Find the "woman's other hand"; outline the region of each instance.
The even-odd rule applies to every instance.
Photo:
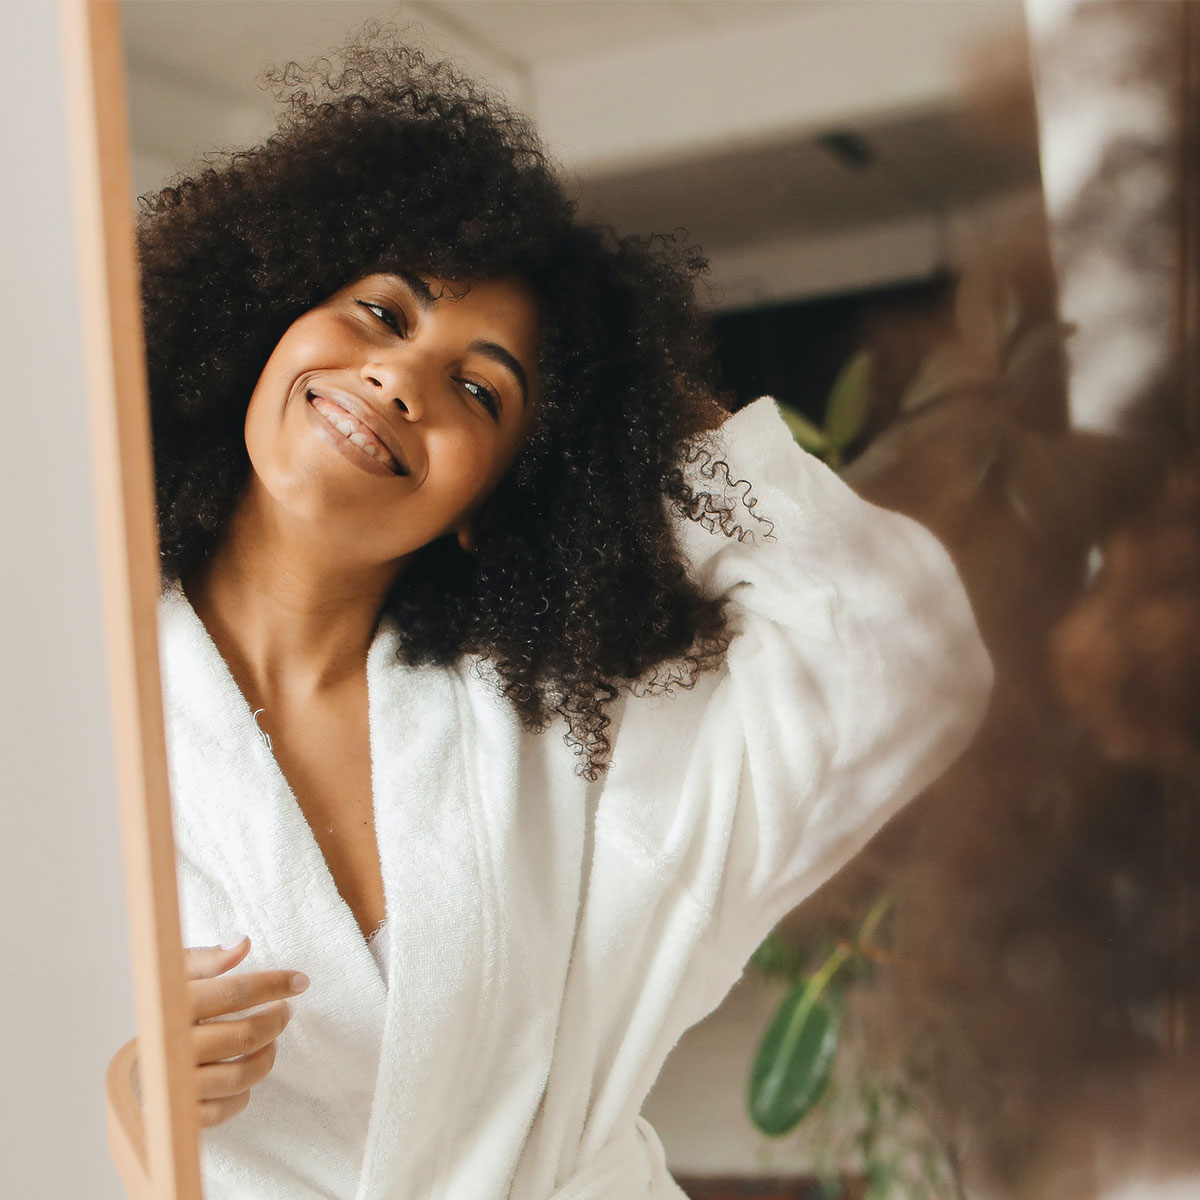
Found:
[[[207,1128],[221,1124],[244,1110],[250,1100],[250,1089],[268,1075],[275,1061],[276,1040],[292,1016],[286,998],[303,992],[310,984],[306,975],[286,969],[225,975],[246,957],[251,944],[245,936],[229,947],[186,948],[184,952],[188,992],[192,1016],[194,1061],[196,1066],[200,1124]]]

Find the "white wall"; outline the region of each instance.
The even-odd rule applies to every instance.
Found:
[[[10,115],[0,123],[0,156],[6,175],[0,206],[0,342],[6,434],[0,446],[0,511],[3,515],[4,582],[0,589],[0,653],[4,683],[0,698],[0,757],[4,772],[0,803],[0,973],[0,1028],[4,1032],[0,1080],[0,1196],[14,1200],[114,1200],[125,1195],[107,1154],[102,1075],[110,1056],[134,1031],[99,603],[80,333],[56,4],[28,1],[0,4],[0,34]]]
[[[654,1127],[663,1144],[670,1169],[677,1174],[713,1175],[766,1174],[803,1174],[811,1171],[813,1159],[802,1133],[774,1141],[759,1133],[748,1118],[746,1099],[750,1067],[764,1033],[784,995],[785,986],[748,973],[721,1006],[703,1022],[687,1031],[666,1063],[644,1107],[643,1114]]]

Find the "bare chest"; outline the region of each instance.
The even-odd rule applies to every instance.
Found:
[[[263,726],[271,734],[275,758],[288,783],[320,849],[338,891],[352,911],[365,937],[381,925],[386,912],[374,817],[366,678],[360,684],[324,701],[278,710],[269,721],[263,713]]]

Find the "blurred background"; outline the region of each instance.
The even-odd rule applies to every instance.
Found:
[[[724,1005],[682,1040],[646,1105],[675,1173],[695,1200],[755,1197],[1071,1198],[1200,1195],[1196,1156],[1196,794],[1200,476],[1186,452],[1194,429],[1194,187],[1183,148],[1194,148],[1195,18],[1188,0],[437,0],[400,4],[320,0],[128,0],[122,5],[137,191],[154,191],[213,150],[253,145],[271,132],[274,106],[257,81],[264,67],[332,50],[365,18],[386,18],[503,91],[535,120],[585,212],[627,234],[684,232],[711,260],[701,301],[711,314],[724,386],[734,407],[766,392],[784,402],[797,437],[871,499],[918,517],[946,542],[969,589],[999,674],[992,713],[973,751],[763,946]],[[775,1016],[803,1000],[827,1024],[812,1044],[759,1048]],[[754,1091],[770,1053],[788,1055],[784,1096]]]

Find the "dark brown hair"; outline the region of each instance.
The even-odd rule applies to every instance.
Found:
[[[212,156],[200,170],[143,199],[139,233],[164,575],[176,579],[205,560],[221,537],[250,470],[242,434],[247,403],[263,365],[287,326],[342,285],[371,271],[417,271],[456,281],[518,276],[538,297],[542,331],[539,368],[543,401],[519,463],[490,498],[474,555],[464,555],[450,537],[428,545],[411,560],[386,603],[403,631],[403,655],[411,664],[447,664],[468,653],[489,659],[525,726],[539,730],[560,714],[589,778],[602,769],[609,749],[606,709],[622,687],[671,661],[670,678],[686,683],[722,657],[727,639],[721,608],[687,578],[671,526],[688,517],[734,533],[734,505],[721,490],[698,492],[685,479],[683,459],[707,455],[703,433],[717,422],[707,327],[692,298],[703,259],[676,238],[624,239],[580,222],[530,125],[476,85],[401,43],[394,31],[374,26],[336,57],[305,68],[292,64],[270,76],[286,108],[275,133],[256,149]]]

